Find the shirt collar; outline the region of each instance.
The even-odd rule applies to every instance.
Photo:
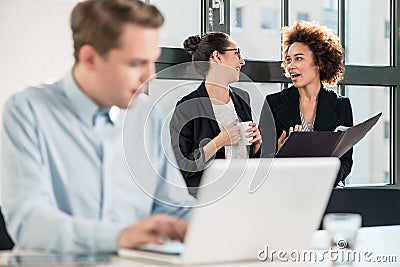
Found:
[[[106,118],[107,122],[112,124],[115,125],[120,125],[119,122],[121,114],[121,109],[116,106],[112,106],[111,108],[98,108],[95,112],[92,117],[92,125],[95,125],[95,121],[98,116],[103,116]]]
[[[63,78],[63,84],[62,89],[64,93],[70,101],[73,108],[75,112],[87,125],[92,126],[95,118],[100,113],[108,115],[108,119],[111,123],[115,124],[118,119],[121,112],[118,107],[114,106],[110,108],[101,108],[82,91],[78,86],[73,76],[73,69]]]

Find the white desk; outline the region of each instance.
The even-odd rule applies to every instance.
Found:
[[[351,265],[353,267],[359,267],[363,266],[374,267],[389,267],[400,266],[400,225],[396,226],[388,226],[363,228],[359,231],[357,244],[354,251],[360,252],[363,256],[366,251],[369,254],[368,259],[362,257]],[[299,266],[322,267],[329,267],[334,266],[343,267],[347,265],[333,265],[327,257],[323,262],[299,262],[287,261],[289,262],[281,262],[278,260],[271,262],[261,262],[257,261],[243,262],[209,265],[199,265],[209,267],[213,266],[218,267],[233,266],[237,267],[268,266]],[[311,248],[316,250],[317,253],[321,255],[323,251],[328,249],[328,241],[326,231],[317,231],[314,235],[311,244]],[[132,267],[161,266],[156,264],[135,261],[113,256],[110,260],[109,264],[104,266],[128,266]],[[11,255],[11,251],[5,251],[0,253],[0,264],[4,266],[8,261],[9,256]],[[388,261],[390,255],[390,258],[393,262],[376,262],[379,260],[383,260],[382,256],[385,256]],[[320,260],[321,256],[317,259]]]
[[[360,254],[360,259],[353,262],[352,267],[368,266],[369,267],[383,267],[400,266],[400,225],[396,226],[391,226],[373,227],[361,228],[358,233],[356,247],[353,251]],[[326,250],[328,239],[326,231],[318,231],[314,234],[311,246],[312,247],[318,250]],[[333,266],[331,262],[326,262],[310,265],[313,266]],[[395,261],[393,262],[382,262],[386,259],[388,261]],[[343,266],[342,264],[337,266]]]

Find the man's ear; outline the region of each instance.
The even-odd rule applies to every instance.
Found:
[[[79,63],[83,65],[86,69],[90,70],[94,70],[95,66],[95,61],[98,54],[94,47],[90,45],[87,44],[82,46],[79,52]]]

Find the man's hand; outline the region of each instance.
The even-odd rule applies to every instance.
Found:
[[[142,220],[135,225],[125,228],[120,234],[118,238],[118,243],[119,247],[124,248],[135,248],[140,245],[147,243],[162,244],[164,239],[166,238],[183,241],[188,226],[188,222],[172,216],[161,214],[157,214],[146,218]]]

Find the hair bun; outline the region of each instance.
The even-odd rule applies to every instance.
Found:
[[[196,51],[201,40],[200,36],[198,35],[194,35],[196,36],[191,36],[186,39],[183,44],[184,49],[190,53],[192,54]]]

